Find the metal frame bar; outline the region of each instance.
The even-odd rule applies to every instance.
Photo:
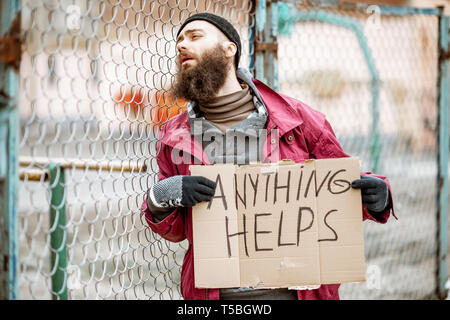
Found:
[[[65,186],[65,177],[64,170],[60,165],[54,164],[49,164],[50,184],[50,226],[51,260],[52,276],[51,280],[52,286],[52,296],[53,300],[68,300],[68,295],[67,280],[68,276],[67,271],[67,245],[66,214],[66,198],[67,194]]]
[[[447,279],[448,225],[448,175],[449,167],[448,163],[449,157],[449,92],[450,91],[449,78],[450,74],[448,57],[449,47],[450,17],[443,14],[443,9],[439,17],[439,72],[438,87],[439,91],[438,114],[438,123],[437,140],[439,145],[437,160],[438,169],[437,180],[437,213],[438,229],[437,240],[438,244],[437,257],[437,294],[440,299],[445,299],[447,294],[445,286]],[[442,57],[447,54],[447,58]]]
[[[379,5],[380,11],[380,13],[386,15],[432,15],[436,16],[441,14],[441,10],[434,8],[424,8],[402,7],[394,7],[381,5],[380,7]]]
[[[294,4],[299,5],[309,6],[313,9],[323,9],[338,8],[351,10],[355,10],[366,11],[368,7],[373,6],[377,6],[380,10],[380,14],[393,15],[440,15],[440,10],[437,6],[425,7],[414,7],[414,3],[410,3],[409,5],[402,6],[385,4],[378,4],[377,1],[363,2],[355,0],[349,0],[345,1],[337,0],[296,0]]]
[[[259,79],[275,90],[278,90],[277,36],[278,35],[278,0],[254,0],[255,10],[255,31],[252,48],[255,50],[254,56],[255,66],[255,78]]]
[[[3,60],[0,64],[0,180],[0,252],[1,256],[0,259],[3,263],[0,273],[0,299],[6,299],[13,300],[18,299],[18,280],[19,264],[18,257],[19,253],[17,203],[18,169],[18,140],[19,132],[17,103],[19,90],[19,75],[17,71],[17,65]],[[20,13],[20,0],[3,0],[0,5],[0,12],[1,16],[0,25],[0,34],[2,37],[8,34],[12,34],[11,29],[13,22]]]
[[[65,169],[94,170],[125,172],[130,172],[141,173],[147,171],[147,165],[144,163],[140,163],[136,161],[105,161],[107,160],[100,161],[89,159],[63,158],[30,157],[22,156],[19,159],[19,163],[21,167],[33,167],[31,166],[48,167],[51,163],[56,164]]]

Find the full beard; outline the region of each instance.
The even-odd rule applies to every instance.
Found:
[[[207,103],[216,96],[218,92],[223,86],[226,80],[230,66],[223,49],[219,44],[217,46],[204,52],[195,66],[184,68],[186,69],[181,68],[179,57],[177,60],[177,67],[178,71],[175,77],[175,81],[171,90],[172,94],[176,97],[183,97],[188,100],[203,104]]]

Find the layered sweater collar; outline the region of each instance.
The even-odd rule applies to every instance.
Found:
[[[247,118],[256,109],[248,85],[244,84],[241,84],[242,89],[233,93],[214,98],[213,100],[206,104],[199,106],[199,111],[204,115],[205,119],[209,121],[223,132],[233,127]]]

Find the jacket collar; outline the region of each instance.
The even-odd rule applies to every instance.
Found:
[[[201,144],[191,135],[190,130],[190,123],[188,117],[187,112],[183,112],[170,120],[164,127],[160,135],[160,142],[173,148],[183,151],[184,155],[192,155],[203,163],[206,164],[210,164],[204,152]],[[174,154],[171,156],[181,156],[178,154]]]
[[[275,91],[257,79],[252,79],[268,111],[268,121],[267,125],[268,131],[276,127],[279,131],[280,136],[284,135],[287,132],[300,125],[303,121],[297,110],[285,99],[285,97]]]
[[[267,110],[268,114],[267,128],[269,132],[274,129],[278,129],[280,137],[291,130],[300,125],[303,121],[301,117],[291,104],[287,101],[285,97],[281,95],[257,79],[251,78],[251,85],[252,89],[257,88],[254,91],[263,102]],[[202,147],[190,133],[190,124],[187,112],[184,112],[173,118],[166,124],[160,137],[162,143],[174,148],[181,150],[186,151],[207,165],[208,161],[204,155]]]

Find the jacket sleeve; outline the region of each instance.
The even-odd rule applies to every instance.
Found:
[[[331,126],[327,120],[323,118],[323,124],[321,132],[317,134],[315,142],[310,143],[310,153],[315,159],[326,158],[336,158],[349,157],[349,155],[344,152],[337,139]],[[391,189],[390,184],[387,178],[369,172],[365,172],[360,174],[362,175],[371,176],[383,179],[388,184],[389,192],[389,204],[385,211],[376,215],[369,212],[367,208],[363,205],[363,220],[368,219],[380,223],[386,223],[391,213],[396,218],[394,211]]]
[[[167,240],[174,242],[179,242],[185,239],[186,237],[184,230],[185,224],[185,218],[187,214],[187,208],[182,207],[178,207],[171,213],[161,221],[155,220],[150,211],[147,200],[148,196],[148,190],[141,208],[146,221],[151,230]],[[177,174],[175,165],[172,161],[170,148],[162,145],[159,155],[157,157],[157,163],[159,167],[158,181],[159,181]]]

